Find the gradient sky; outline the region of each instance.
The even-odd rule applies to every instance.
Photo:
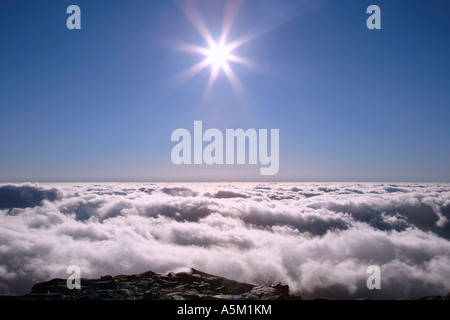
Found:
[[[244,1],[230,33],[231,40],[248,35],[258,35],[234,52],[255,62],[250,68],[230,62],[231,67],[246,89],[242,102],[222,72],[210,93],[204,96],[210,70],[206,68],[185,84],[174,81],[178,74],[201,60],[201,56],[176,50],[177,40],[205,47],[205,41],[185,16],[185,1],[28,0],[0,0],[0,182],[36,181],[183,181],[196,180],[282,181],[450,181],[450,25],[448,1],[352,0],[272,0]],[[193,130],[193,120],[202,120],[204,128],[280,129],[280,170],[277,176],[259,176],[259,166],[174,166],[169,155],[175,143],[170,141],[171,132],[179,127]],[[219,38],[226,0],[194,1],[192,5],[201,12],[212,34]],[[366,29],[366,8],[372,4],[380,5],[382,12],[382,30]],[[82,30],[66,29],[66,8],[72,4],[80,5],[82,13]]]

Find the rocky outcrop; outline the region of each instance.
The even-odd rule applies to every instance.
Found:
[[[426,296],[414,297],[410,297],[399,299],[400,300],[450,300],[450,293],[445,294],[447,295],[442,296],[438,295]]]
[[[289,287],[285,284],[275,282],[267,286],[258,286],[240,282],[205,273],[191,268],[191,272],[169,273],[165,275],[157,274],[151,271],[136,275],[104,276],[98,279],[81,279],[81,289],[68,290],[66,279],[55,279],[34,285],[31,293],[23,296],[2,297],[6,299],[49,300],[169,300],[278,300],[301,299],[300,296],[289,295]]]
[[[203,272],[192,268],[190,272],[169,273],[164,275],[158,274],[151,271],[136,275],[103,276],[98,279],[81,279],[81,289],[68,290],[66,279],[54,279],[36,284],[32,288],[31,293],[19,296],[0,296],[0,300],[302,300],[301,296],[290,294],[288,285],[278,282],[274,282],[266,286],[261,286],[235,281]],[[440,295],[403,298],[399,300],[450,300],[450,292],[445,295]],[[317,297],[312,300],[336,300],[328,297]]]

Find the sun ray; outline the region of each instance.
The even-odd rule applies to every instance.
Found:
[[[179,85],[181,85],[185,83],[196,76],[198,74],[205,68],[209,65],[209,61],[206,57],[205,59],[192,66],[188,68],[176,75],[171,79],[171,82],[176,83]]]
[[[202,47],[192,44],[180,41],[177,41],[176,45],[176,49],[180,51],[183,51],[189,53],[194,53],[206,55],[208,54],[208,49],[203,47]]]
[[[241,104],[241,105],[245,106],[245,92],[244,87],[242,83],[238,77],[236,75],[227,62],[226,64],[223,68],[223,70],[225,74],[232,86]]]
[[[213,68],[211,71],[210,76],[208,80],[207,86],[206,86],[204,95],[205,99],[209,95],[216,80],[218,76],[220,70],[217,68]]]
[[[220,44],[225,44],[227,41],[229,33],[238,14],[243,3],[243,1],[241,0],[233,0],[228,3],[227,4],[225,11],[223,23],[222,32],[220,39]]]
[[[197,31],[205,40],[210,47],[214,42],[214,41],[213,37],[204,20],[202,16],[197,10],[194,4],[194,0],[188,0],[186,3],[185,15]]]
[[[255,64],[249,59],[239,56],[233,54],[229,54],[228,56],[228,60],[231,61],[241,64],[245,65],[248,67],[253,67]]]

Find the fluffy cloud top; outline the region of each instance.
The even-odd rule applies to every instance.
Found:
[[[0,293],[26,293],[35,282],[55,277],[67,278],[66,268],[73,263],[81,267],[83,277],[96,277],[107,274],[137,273],[151,270],[162,273],[195,268],[241,281],[264,284],[276,280],[288,283],[293,291],[306,297],[329,296],[340,298],[398,298],[404,296],[443,294],[450,290],[450,186],[446,184],[268,184],[95,184],[42,186],[29,184],[0,186]],[[366,268],[373,264],[380,265],[382,273],[382,290],[368,290]]]
[[[30,185],[32,184],[27,184],[19,186],[11,185],[6,185],[0,186],[0,209],[15,208],[21,208],[34,207],[41,204],[41,202],[45,199],[53,201],[58,197],[58,193],[56,189],[50,189],[48,190],[41,187]]]

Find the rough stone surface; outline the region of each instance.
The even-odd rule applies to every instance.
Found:
[[[284,295],[288,296],[289,294],[289,286],[287,284],[283,284],[279,282],[274,282],[269,286],[277,290]]]
[[[165,275],[157,274],[151,271],[136,275],[103,276],[98,279],[81,279],[81,290],[69,290],[65,279],[55,279],[35,284],[29,294],[17,296],[0,296],[0,300],[302,300],[303,297],[289,294],[289,285],[278,282],[273,282],[265,287],[236,281],[209,274],[192,268],[190,272],[169,273]],[[399,300],[450,300],[450,292],[445,295],[440,295],[403,298]],[[331,297],[317,297],[313,300],[335,300]]]
[[[171,272],[166,275],[157,274],[151,271],[137,275],[120,275],[113,277],[109,275],[96,279],[81,279],[81,290],[68,290],[65,279],[54,279],[34,285],[30,293],[22,296],[5,296],[0,299],[52,300],[175,300],[275,300],[301,299],[301,297],[289,295],[289,287],[278,282],[276,286],[257,286],[232,280],[191,269],[191,271],[177,273]]]

